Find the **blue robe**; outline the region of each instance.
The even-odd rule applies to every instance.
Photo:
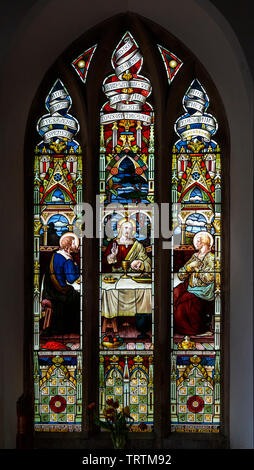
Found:
[[[59,252],[53,253],[47,271],[45,275],[43,295],[43,299],[47,299],[51,301],[53,311],[50,326],[47,333],[50,336],[69,334],[73,333],[76,334],[80,334],[80,294],[70,285],[78,279],[80,275],[79,268],[71,259],[68,259]]]
[[[76,265],[74,263],[71,259],[67,259],[61,254],[57,252],[56,252],[54,256],[53,263],[53,270],[58,281],[61,287],[65,287],[67,286],[67,282],[71,284],[76,281],[79,277],[80,276],[79,267]]]

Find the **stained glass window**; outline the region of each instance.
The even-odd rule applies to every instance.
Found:
[[[127,31],[116,47],[112,55],[111,62],[114,73],[104,79],[103,89],[107,99],[101,110],[100,154],[101,242],[100,277],[100,374],[100,414],[102,419],[106,401],[112,398],[120,403],[120,408],[129,406],[131,415],[134,421],[131,431],[151,430],[153,422],[153,347],[154,339],[153,316],[154,278],[153,249],[153,211],[151,206],[154,196],[154,114],[150,99],[152,88],[149,79],[140,74],[143,62],[142,54],[133,36]]]
[[[133,422],[130,432],[154,432],[165,410],[167,433],[217,433],[221,431],[222,414],[221,383],[222,355],[222,302],[221,181],[222,167],[219,144],[213,139],[219,127],[215,116],[208,111],[210,100],[199,76],[187,82],[184,63],[178,49],[151,39],[152,60],[135,28],[130,30],[122,29],[104,46],[102,42],[90,47],[86,42],[67,60],[72,80],[53,79],[44,95],[46,111],[42,109],[37,124],[38,140],[34,153],[34,277],[33,315],[34,337],[34,430],[39,431],[81,431],[92,427],[88,417],[88,397],[97,402],[99,419],[103,420],[108,399],[118,402],[120,409],[129,408]],[[83,208],[85,189],[91,202],[100,199],[95,209],[99,231],[91,242],[86,240],[83,232],[75,229],[84,221],[77,207]],[[169,207],[166,224],[168,230],[172,229],[172,244],[164,247],[160,224],[162,204]],[[95,64],[92,79],[98,71],[95,84],[89,84],[92,58]],[[94,259],[84,257],[88,246],[98,256]],[[170,370],[170,377],[162,394],[159,389]],[[159,285],[164,273],[161,266],[165,266],[165,293]],[[75,111],[71,111],[73,95],[79,102]],[[159,80],[163,83],[163,92],[158,93]],[[170,159],[167,150],[169,132],[170,138]],[[165,351],[164,357],[158,357],[158,351]],[[178,83],[184,96],[179,98]],[[87,323],[93,338],[88,338]],[[186,93],[180,78],[186,81]],[[93,302],[93,314],[87,308]],[[84,147],[89,158],[84,158]],[[165,94],[165,103],[159,103]],[[170,166],[170,183],[167,170]],[[162,319],[166,333],[162,331]]]
[[[60,79],[57,79],[50,91],[45,102],[48,113],[39,118],[37,129],[42,139],[35,148],[34,173],[34,373],[35,431],[80,431],[82,415],[82,248],[82,242],[72,230],[76,221],[75,205],[82,200],[82,154],[80,145],[74,138],[79,131],[79,122],[69,112],[72,102],[69,93]]]
[[[183,103],[185,113],[178,118],[175,124],[175,131],[179,138],[173,147],[172,160],[172,179],[171,184],[172,198],[173,242],[171,270],[172,293],[171,302],[171,430],[186,432],[218,432],[220,424],[220,376],[221,354],[221,193],[221,169],[220,148],[213,139],[218,127],[216,119],[207,112],[209,97],[199,81],[195,78],[184,96]]]

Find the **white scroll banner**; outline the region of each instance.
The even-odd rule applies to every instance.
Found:
[[[134,101],[133,98],[133,94],[121,93],[123,94],[119,93],[118,94],[114,94],[114,96],[109,98],[111,99],[109,101],[111,107],[114,107],[116,103],[123,101]]]
[[[181,119],[177,122],[176,126],[177,130],[181,130],[180,129],[192,124],[203,124],[209,126],[211,126],[211,128],[216,128],[216,122],[214,118],[206,116],[192,116],[194,117],[189,117]]]
[[[120,113],[110,113],[106,115],[101,115],[101,117],[100,121],[102,125],[109,124],[119,120],[137,120],[142,121],[144,125],[150,125],[152,120],[151,116],[142,113],[122,112]]]
[[[115,104],[123,101],[132,102],[136,103],[134,102],[140,103],[140,106],[146,102],[146,98],[144,95],[136,94],[117,94],[110,98],[110,105],[113,109],[115,106]]]
[[[58,137],[65,138],[70,141],[71,139],[72,141],[73,134],[70,132],[66,130],[60,129],[54,129],[47,132],[45,133],[43,137],[44,142],[50,142],[51,139],[55,137]]]
[[[187,100],[186,103],[186,107],[193,108],[191,109],[196,109],[197,111],[202,112],[204,111],[204,107],[203,104],[198,103],[197,101]]]
[[[133,45],[133,43],[130,38],[128,38],[125,43],[120,49],[116,51],[115,56],[115,58],[116,62],[117,62],[119,58],[131,49]]]
[[[150,92],[151,90],[151,84],[149,80],[144,78],[142,79],[144,80],[130,80],[129,83],[130,84],[129,86],[133,88],[139,88]]]
[[[139,120],[145,125],[151,125],[151,116],[148,115],[141,112],[142,108],[146,101],[147,97],[140,93],[133,92],[134,89],[139,91],[139,89],[149,92],[151,91],[151,85],[148,79],[141,77],[129,80],[122,80],[122,74],[136,64],[142,59],[142,55],[130,37],[127,37],[124,44],[116,51],[114,56],[115,60],[111,63],[115,69],[115,73],[119,80],[115,82],[105,83],[103,85],[103,90],[109,100],[108,104],[110,108],[114,109],[119,112],[104,114],[102,112],[101,119],[101,125],[109,124],[119,120]]]
[[[40,122],[39,123],[39,128],[41,129],[44,127],[51,125],[63,125],[68,127],[74,130],[77,130],[78,128],[77,122],[71,119],[69,119],[64,117],[60,117],[54,116],[56,117],[50,116],[52,117],[48,117],[42,118]]]
[[[125,81],[121,80],[121,81],[106,83],[108,84],[104,84],[102,88],[104,93],[109,95],[109,93],[115,90],[119,90],[124,88],[139,88],[145,90],[149,92],[151,91],[151,86],[150,82],[146,82],[145,80],[135,80]]]
[[[129,69],[139,61],[142,57],[139,51],[137,51],[129,60],[125,60],[123,63],[116,67],[115,71],[116,75],[122,77],[120,76],[124,73],[123,72]],[[126,59],[125,57],[124,59]]]
[[[135,56],[138,51],[137,47],[136,47],[127,55],[123,55],[126,53],[122,52],[120,54],[120,50],[124,48],[122,48],[115,54],[116,62],[116,68],[122,64],[131,60],[133,56]],[[125,44],[129,46],[126,51],[127,52],[131,49],[134,44],[131,42]]]
[[[52,115],[59,111],[60,110],[64,109],[68,109],[69,107],[70,106],[68,101],[62,101],[64,102],[59,102],[51,106],[50,107],[50,112]]]
[[[141,111],[142,109],[142,105],[137,103],[127,104],[122,103],[118,103],[116,106],[116,110],[119,111]]]
[[[210,141],[211,136],[210,132],[209,132],[204,129],[190,129],[185,131],[180,134],[182,140],[187,140],[192,138],[196,136],[200,136],[203,137],[206,141]]]
[[[68,96],[67,95],[65,91],[61,89],[62,90],[58,90],[54,92],[50,95],[50,103],[56,99],[60,99],[58,98],[64,99]]]
[[[196,89],[192,89],[188,92],[187,97],[193,98],[191,97],[197,97],[203,99],[205,102],[204,97],[204,93],[201,91]]]

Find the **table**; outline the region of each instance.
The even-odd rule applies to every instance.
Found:
[[[114,272],[113,277],[117,279],[115,283],[108,283],[103,280],[105,275],[102,276],[101,289],[102,289],[101,308],[101,316],[110,319],[119,316],[133,317],[137,314],[141,314],[152,313],[152,282],[136,282],[134,278],[141,275],[133,273],[127,278],[122,278],[120,274],[115,274]]]

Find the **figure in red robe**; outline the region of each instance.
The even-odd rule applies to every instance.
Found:
[[[215,274],[214,269],[214,255],[211,251],[213,240],[212,236],[208,233],[203,231],[197,233],[192,241],[197,251],[183,267],[178,271],[178,278],[183,282],[174,288],[174,333],[184,335],[212,335],[211,328],[211,317],[213,313],[214,287]]]
[[[143,245],[138,241],[134,237],[136,230],[135,222],[131,219],[122,219],[118,225],[118,236],[112,240],[111,240],[104,253],[103,258],[103,271],[108,273],[111,272],[123,272],[124,270],[122,265],[122,261],[129,261],[128,271],[133,272],[144,272],[148,273],[151,272],[151,261]],[[142,329],[142,336],[146,337],[145,331],[150,327],[151,315],[136,314],[136,320],[137,328],[141,331]],[[118,330],[117,317],[110,318],[116,340],[122,340],[119,337]],[[105,336],[108,323],[108,319],[104,316],[102,319],[102,335]]]

